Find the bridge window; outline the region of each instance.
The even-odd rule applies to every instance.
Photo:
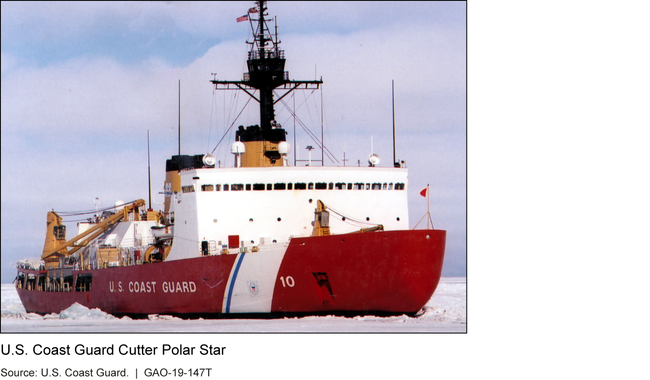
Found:
[[[185,193],[195,192],[194,185],[191,185],[187,186],[182,186],[182,192]]]
[[[380,184],[382,183],[373,183],[372,186],[372,190],[381,190],[382,185]]]
[[[244,185],[242,184],[232,184],[231,187],[231,191],[242,191],[244,189]]]
[[[253,190],[257,191],[261,191],[265,190],[266,186],[264,183],[255,183],[257,184],[253,184]]]
[[[285,190],[286,188],[286,184],[284,183],[275,183],[274,186],[274,190]]]
[[[201,190],[204,191],[214,191],[214,185],[210,184],[208,185],[201,185]]]
[[[327,183],[322,182],[319,182],[315,183],[315,189],[318,190],[326,190],[327,188]]]
[[[307,188],[307,187],[306,183],[295,183],[295,189],[298,190],[303,190]]]
[[[229,184],[224,184],[223,187],[223,191],[229,191]]]

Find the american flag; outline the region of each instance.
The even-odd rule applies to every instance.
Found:
[[[250,8],[248,12],[251,13],[258,13],[258,8],[256,7],[252,7],[254,8]]]
[[[237,18],[236,21],[239,22],[248,21],[249,19],[248,14],[242,16]]]

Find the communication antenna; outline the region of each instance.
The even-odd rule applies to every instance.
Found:
[[[100,199],[97,197],[95,197],[94,202],[96,211],[95,215],[98,219],[98,207],[100,203]]]
[[[323,167],[324,165],[324,152],[325,148],[324,143],[324,136],[323,132],[324,126],[323,102],[323,96],[322,85],[320,89],[321,111],[321,162]]]
[[[380,157],[378,154],[374,153],[372,153],[368,158],[369,165],[372,167],[374,167],[380,163]]]
[[[399,167],[399,164],[396,159],[396,145],[395,140],[396,142],[395,123],[395,106],[394,101],[395,97],[394,96],[394,80],[392,80],[392,109],[393,129],[393,159],[394,167]]]
[[[371,136],[371,153],[368,158],[368,160],[369,166],[373,167],[379,164],[380,160],[380,156],[378,154],[374,153],[374,149],[373,136]]]
[[[181,93],[180,80],[179,78],[178,85],[178,154],[180,157],[181,153],[181,115],[180,111],[181,105]]]
[[[307,146],[306,148],[309,152],[308,166],[311,166],[312,156],[311,157],[311,152],[314,148],[310,145],[311,146]]]
[[[214,166],[216,163],[216,158],[211,154],[208,153],[203,156],[202,161],[205,165],[210,166]]]
[[[148,156],[148,178],[149,198],[149,210],[153,210],[152,207],[152,203],[151,198],[152,200],[151,191],[151,178],[150,157],[150,153],[149,134],[149,130],[147,130],[147,136]]]

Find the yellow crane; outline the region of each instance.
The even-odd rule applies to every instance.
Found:
[[[58,268],[59,264],[60,258],[70,256],[80,249],[87,246],[93,240],[110,229],[117,223],[122,220],[128,220],[130,213],[134,212],[134,220],[139,220],[139,207],[145,206],[145,201],[140,199],[130,204],[124,206],[122,210],[98,223],[72,239],[66,241],[65,225],[62,224],[62,219],[56,212],[52,211],[47,213],[47,229],[43,252],[41,258],[45,263],[46,269]]]

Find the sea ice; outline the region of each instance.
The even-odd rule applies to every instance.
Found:
[[[466,332],[466,278],[462,278],[442,278],[434,295],[417,317],[409,317],[405,315],[387,317],[371,316],[360,316],[352,318],[329,316],[317,316],[298,318],[264,319],[208,319],[186,320],[170,316],[153,314],[143,320],[133,320],[128,317],[118,318],[98,309],[89,309],[79,304],[75,304],[58,314],[49,314],[45,316],[26,312],[12,284],[2,284],[1,328],[3,332],[131,332],[262,332]]]
[[[77,303],[75,303],[68,308],[64,310],[59,314],[59,318],[62,319],[116,319],[116,317],[100,310],[96,308],[90,309],[84,306]]]

